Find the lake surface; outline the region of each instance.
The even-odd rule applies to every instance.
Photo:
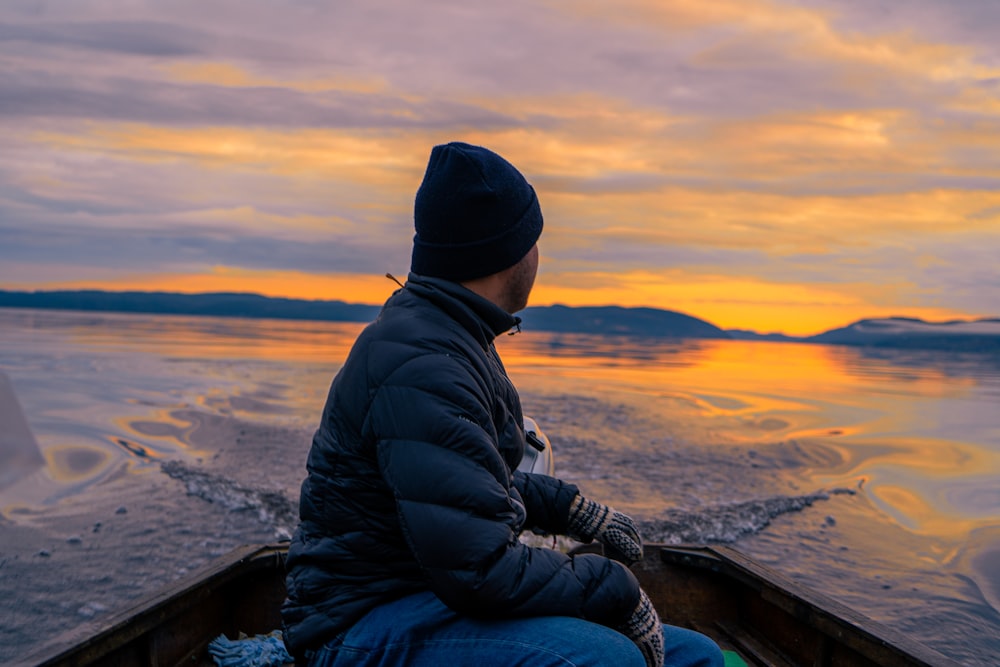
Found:
[[[1000,358],[993,356],[740,341],[668,341],[526,331],[496,342],[525,406],[554,442],[558,475],[579,485],[584,493],[635,515],[649,541],[729,543],[770,566],[969,665],[996,665],[1000,657]],[[101,618],[240,544],[281,539],[294,528],[294,506],[310,439],[329,384],[362,325],[330,323],[0,309],[0,368],[10,377],[47,463],[0,493],[0,662],[23,653],[61,631]]]

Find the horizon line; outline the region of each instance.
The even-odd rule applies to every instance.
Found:
[[[557,302],[549,304],[531,304],[518,313],[535,308],[552,308],[556,307],[577,310],[592,308],[597,309],[617,309],[625,311],[648,310],[683,315],[706,323],[724,332],[749,333],[760,337],[777,336],[797,340],[805,340],[835,330],[848,327],[859,322],[881,319],[918,322],[930,325],[944,325],[981,322],[1000,321],[1000,315],[935,321],[904,315],[893,315],[877,317],[860,317],[844,325],[833,327],[812,335],[792,335],[777,331],[762,332],[749,328],[737,327],[723,328],[704,318],[686,312],[658,306],[625,306],[617,304],[598,304],[572,305]],[[226,297],[251,297],[268,301],[280,301],[306,304],[315,303],[326,303],[365,308],[379,308],[382,304],[378,303],[346,301],[338,298],[313,299],[298,297],[270,296],[255,292],[220,291],[194,292],[131,289],[111,290],[97,288],[16,290],[0,288],[0,293],[6,294],[29,295],[61,294],[154,295],[192,297],[219,296]],[[52,310],[66,310],[80,312],[137,312],[113,308],[96,308],[35,306],[39,309]],[[217,314],[221,317],[246,317],[250,319],[310,319],[305,317],[293,317],[262,314],[243,314],[237,315]],[[182,313],[151,309],[150,314],[205,316],[214,316],[209,313]],[[25,306],[0,305],[5,308],[16,308]],[[316,321],[329,321],[321,318]]]

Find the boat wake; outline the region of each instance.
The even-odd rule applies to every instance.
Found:
[[[665,511],[662,517],[640,521],[640,527],[645,541],[674,545],[681,544],[732,543],[745,536],[758,533],[764,529],[776,518],[784,514],[802,511],[820,501],[829,500],[832,495],[854,495],[856,491],[847,487],[797,496],[777,496],[761,499],[715,505],[692,511],[674,509]],[[297,505],[282,492],[246,487],[227,477],[198,470],[178,461],[168,461],[161,464],[161,469],[164,474],[185,484],[187,494],[218,505],[228,511],[253,513],[260,523],[273,528],[277,539],[289,539],[297,523]]]
[[[826,501],[833,495],[855,495],[855,490],[844,488],[828,490],[800,496],[778,496],[761,499],[716,505],[694,511],[667,510],[662,517],[641,522],[641,528],[644,538],[650,542],[658,542],[673,545],[683,544],[732,543],[745,536],[760,532],[776,518],[784,514],[801,511],[819,501]]]
[[[298,506],[282,492],[246,487],[227,477],[194,469],[178,461],[166,461],[161,464],[161,471],[170,477],[185,483],[187,494],[218,505],[229,511],[254,513],[258,521],[263,524],[274,528],[276,540],[289,540],[298,520]]]

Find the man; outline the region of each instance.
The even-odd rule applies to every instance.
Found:
[[[599,555],[569,556],[555,550],[525,546],[517,537],[526,528],[603,542],[608,553],[629,564],[641,557],[641,542],[631,518],[581,496],[576,487],[550,477],[515,471],[526,446],[520,402],[493,345],[494,338],[519,324],[513,313],[525,307],[535,279],[543,220],[535,191],[510,163],[487,149],[459,142],[434,147],[415,202],[415,233],[409,279],[359,337],[333,384],[310,453],[300,504],[301,521],[288,552],[288,598],[283,608],[285,639],[292,652],[312,666],[373,665],[505,665],[651,665],[722,665],[720,649],[700,634],[662,626],[650,602],[625,564]]]

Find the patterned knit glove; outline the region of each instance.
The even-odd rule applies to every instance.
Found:
[[[586,542],[596,539],[604,545],[606,556],[630,566],[642,558],[642,542],[635,524],[631,518],[609,507],[586,499],[578,494],[571,503],[568,524],[570,536],[578,538]]]
[[[660,620],[650,599],[645,592],[640,590],[640,600],[635,610],[625,623],[616,629],[636,644],[644,656],[647,667],[663,667],[665,659],[662,628]]]

